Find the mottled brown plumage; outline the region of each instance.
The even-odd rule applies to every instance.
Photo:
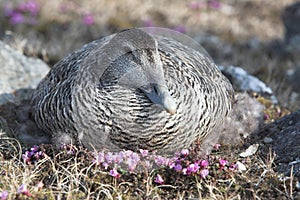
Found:
[[[54,66],[37,88],[32,99],[32,109],[35,121],[39,127],[48,133],[52,134],[55,143],[80,143],[89,148],[95,147],[97,149],[107,148],[110,150],[129,149],[135,150],[140,149],[157,150],[163,153],[171,153],[190,146],[193,141],[198,138],[204,139],[223,119],[230,111],[233,98],[233,90],[231,85],[210,59],[196,49],[188,46],[172,38],[154,34],[149,34],[140,29],[129,29],[87,44],[77,51],[72,53]]]

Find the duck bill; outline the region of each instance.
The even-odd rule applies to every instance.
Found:
[[[161,105],[167,112],[171,114],[175,114],[177,110],[176,105],[176,104],[167,87],[167,86],[162,85],[153,83],[150,84],[141,88],[142,90],[150,100],[151,101],[156,104]]]

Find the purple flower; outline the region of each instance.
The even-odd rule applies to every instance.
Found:
[[[107,169],[109,167],[108,163],[104,162],[103,161],[102,166],[105,168],[103,169]]]
[[[174,154],[174,158],[179,158],[181,155],[181,153],[179,152],[175,152]]]
[[[148,156],[149,151],[147,150],[139,149],[141,150],[139,150],[142,156],[144,157]]]
[[[114,176],[112,177],[118,178],[122,175],[119,173],[118,172],[114,167],[111,171],[110,169],[109,175]]]
[[[62,143],[60,147],[60,149],[67,151],[67,154],[74,154],[76,149],[76,147],[74,145],[70,144],[66,145],[68,144]]]
[[[28,11],[32,16],[36,16],[39,12],[40,11],[40,7],[38,3],[37,2],[33,0],[30,0],[25,3],[26,11]]]
[[[175,168],[173,167],[177,164],[180,164],[181,162],[182,161],[177,158],[179,157],[173,157],[171,158],[166,160],[167,163],[170,169]]]
[[[118,164],[122,163],[124,159],[124,153],[123,152],[119,152],[119,153],[113,155],[113,161]]]
[[[133,172],[137,165],[140,160],[140,158],[137,153],[133,152],[130,157],[127,158],[126,162],[128,166],[130,172]]]
[[[271,117],[267,114],[264,115],[264,120],[269,120],[270,118]]]
[[[156,155],[154,159],[155,163],[159,166],[168,166],[169,161],[170,160],[162,156],[158,155],[157,157]]]
[[[25,20],[24,15],[18,12],[14,11],[11,13],[10,19],[10,23],[13,25],[20,24],[24,22]]]
[[[113,152],[109,152],[105,155],[105,159],[108,164],[112,163],[114,159],[114,157],[112,153]]]
[[[237,164],[233,164],[229,166],[229,170],[233,171],[238,168],[238,165]]]
[[[169,168],[171,169],[175,167],[176,163],[172,160],[170,160],[168,164]]]
[[[0,193],[0,199],[3,200],[7,200],[8,198],[8,193],[9,195],[8,191],[3,191],[1,192]]]
[[[164,181],[160,175],[158,174],[154,181],[155,182],[161,184],[165,183],[164,182]]]
[[[177,164],[172,168],[176,171],[181,171],[182,169],[182,165],[181,164]]]
[[[133,151],[129,150],[126,150],[124,153],[125,157],[130,157],[132,155]]]
[[[20,12],[25,13],[27,12],[28,13],[32,16],[37,16],[40,10],[40,7],[37,2],[33,0],[29,0],[29,1],[22,3],[21,3],[17,6],[17,10]]]
[[[37,151],[39,152],[34,153],[34,157],[37,159],[40,159],[44,157],[44,153],[41,151]]]
[[[221,7],[221,3],[220,2],[215,0],[211,0],[210,2],[209,0],[209,6],[214,9],[220,9]]]
[[[210,163],[206,160],[201,160],[200,165],[203,169],[204,168],[208,166],[209,164]]]
[[[31,159],[34,154],[34,153],[30,151],[26,151],[22,156],[23,161],[26,163],[30,163]]]
[[[208,169],[202,169],[200,172],[200,177],[204,179],[209,173]]]
[[[93,25],[95,22],[94,18],[92,14],[88,13],[89,14],[85,14],[83,17],[83,21],[85,25]]]
[[[103,152],[100,152],[94,156],[93,164],[94,162],[96,165],[100,165],[101,163],[105,162],[105,156]]]
[[[217,143],[217,144],[214,145],[214,149],[218,150],[221,146],[221,145]]]
[[[39,148],[39,146],[35,145],[30,149],[30,150],[35,153],[38,152]]]
[[[29,197],[32,196],[32,195],[27,188],[25,184],[22,184],[18,189],[17,193],[20,194],[21,194],[25,195]]]
[[[187,157],[189,153],[189,150],[188,149],[184,149],[182,150],[181,151],[181,155],[184,155],[182,156]]]
[[[221,168],[226,166],[228,163],[228,161],[224,159],[220,159],[219,162]]]
[[[188,5],[191,9],[196,10],[200,9],[200,8],[204,7],[204,4],[200,2],[192,1],[194,2],[189,3],[189,5]]]
[[[200,168],[198,164],[196,163],[192,164],[190,164],[187,168],[187,172],[188,174],[192,173],[196,173],[199,169]]]
[[[137,162],[141,159],[140,158],[138,154],[134,152],[133,152],[131,156],[129,157],[131,158]]]
[[[67,145],[65,143],[61,143],[60,148],[62,150],[66,150],[67,149]]]

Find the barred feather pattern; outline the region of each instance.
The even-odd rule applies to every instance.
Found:
[[[234,93],[231,85],[228,80],[224,77],[211,60],[199,52],[173,39],[161,36],[153,36],[158,43],[159,55],[163,65],[164,77],[171,95],[175,99],[177,106],[177,113],[172,115],[150,101],[141,90],[116,84],[101,85],[100,77],[94,82],[87,81],[89,77],[84,75],[81,82],[76,81],[80,75],[83,61],[93,49],[97,48],[107,42],[111,37],[109,36],[86,45],[81,49],[71,54],[54,66],[37,88],[32,99],[32,110],[35,121],[40,128],[53,136],[54,142],[79,143],[91,149],[100,149],[107,148],[111,150],[129,149],[133,150],[142,149],[155,150],[165,153],[171,153],[190,146],[197,139],[203,140],[228,114],[231,108],[234,97]]]

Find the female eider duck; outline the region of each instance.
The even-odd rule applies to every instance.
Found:
[[[52,135],[53,141],[57,145],[70,143],[81,144],[87,148],[100,150],[105,149],[113,151],[124,149],[136,150],[141,149],[156,150],[162,153],[172,153],[188,147],[198,138],[201,142],[228,114],[232,105],[234,92],[231,85],[218,69],[211,59],[198,49],[178,40],[178,33],[174,38],[164,34],[155,33],[154,29],[147,29],[131,28],[92,42],[72,53],[55,65],[37,87],[32,98],[32,114],[39,128]]]

